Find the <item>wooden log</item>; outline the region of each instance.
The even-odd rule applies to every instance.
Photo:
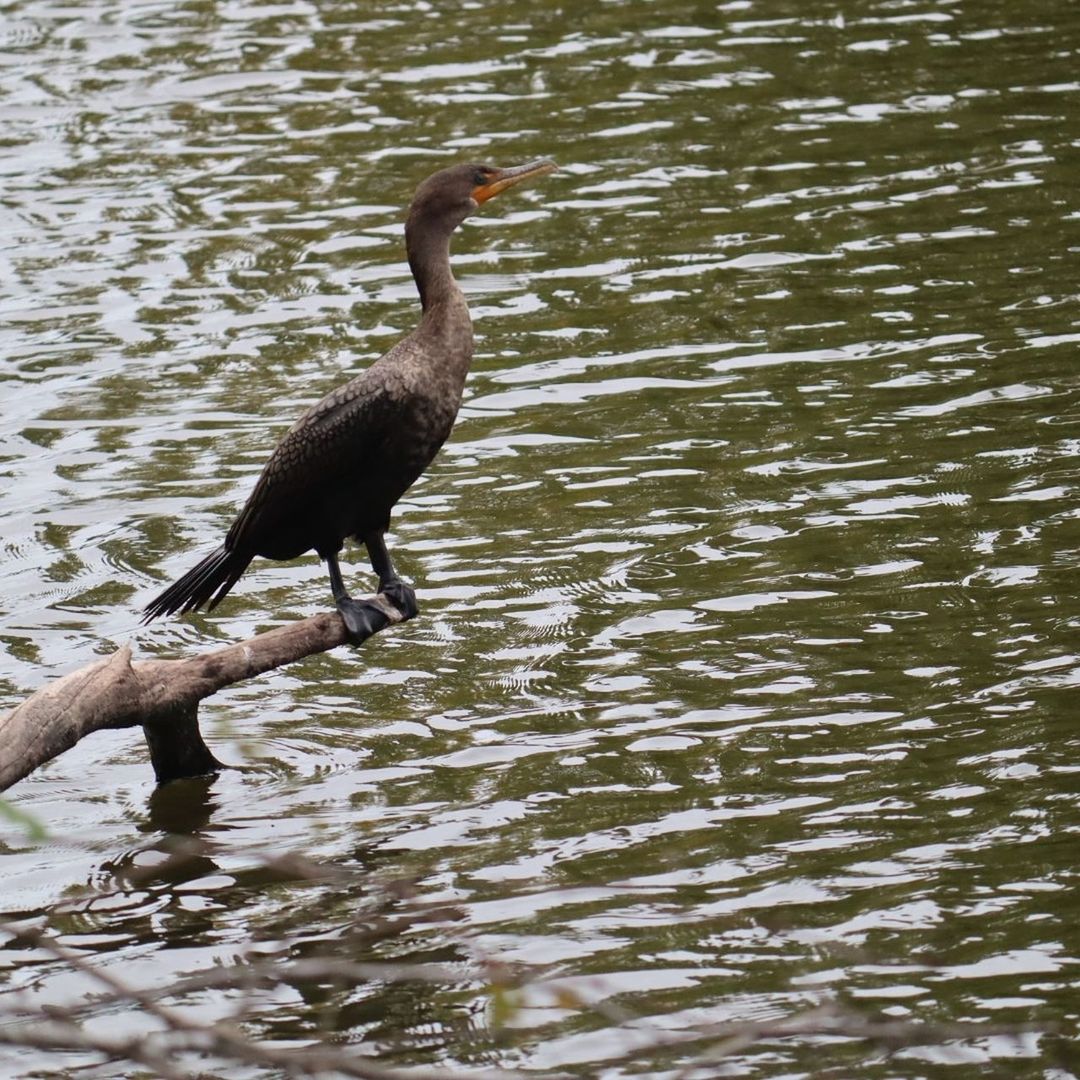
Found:
[[[41,688],[15,709],[0,718],[0,792],[95,731],[142,726],[158,782],[215,772],[223,767],[205,746],[198,728],[197,703],[220,689],[297,660],[349,643],[344,623],[336,611],[309,617],[214,651],[186,659],[134,661],[128,644],[111,656],[69,674]],[[372,633],[404,620],[404,615],[382,594],[368,598],[385,617]]]

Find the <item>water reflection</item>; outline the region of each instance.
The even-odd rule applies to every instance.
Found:
[[[420,994],[386,982],[260,998],[251,1028],[283,1042],[330,1028],[395,1062],[492,1063],[585,1075],[675,1075],[697,1052],[673,1037],[705,1022],[782,1016],[836,998],[896,1019],[1072,1022],[1076,740],[1069,707],[1076,689],[1075,326],[1077,15],[1025,3],[957,9],[928,4],[803,7],[759,0],[706,9],[676,2],[567,11],[419,5],[22,6],[4,29],[0,461],[0,628],[8,699],[135,636],[143,651],[172,655],[322,609],[329,602],[316,560],[258,565],[217,613],[138,632],[137,607],[226,527],[276,436],[306,404],[382,352],[416,317],[400,239],[400,210],[417,178],[445,159],[559,157],[563,174],[461,232],[454,259],[475,315],[479,354],[454,440],[395,518],[404,571],[417,582],[424,617],[361,652],[322,657],[223,695],[203,718],[218,757],[248,766],[204,785],[153,792],[143,750],[129,732],[89,740],[10,793],[51,830],[43,846],[6,832],[7,914],[47,914],[63,937],[146,986],[248,956],[439,959],[462,973]],[[792,1039],[730,1052],[731,1069],[776,1076],[831,1068],[876,1077],[998,1066],[1019,1077],[1048,1075],[1052,1043],[982,1038],[884,1055],[866,1043]],[[41,1001],[76,1001],[87,987],[31,950],[7,943],[5,988],[34,987]],[[527,972],[501,1043],[491,1008],[489,958]],[[383,913],[370,874],[414,883],[388,903],[407,931],[348,934]],[[267,852],[302,851],[343,883],[265,870]],[[204,1019],[233,1007],[225,997],[184,1002]],[[64,909],[64,891],[90,885],[102,896]],[[26,1054],[13,1069],[79,1068]],[[194,838],[198,857],[168,862]]]

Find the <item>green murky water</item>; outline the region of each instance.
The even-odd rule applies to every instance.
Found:
[[[329,588],[317,560],[257,565],[215,614],[137,628],[137,609],[221,537],[276,437],[304,406],[384,350],[416,317],[399,227],[411,187],[443,162],[557,157],[564,172],[491,204],[457,236],[455,265],[476,317],[477,359],[454,440],[397,512],[394,550],[418,590],[423,617],[364,648],[314,659],[219,696],[202,713],[217,755],[248,769],[155,793],[138,734],[95,736],[8,793],[50,830],[43,844],[4,824],[2,910],[6,919],[45,918],[66,944],[144,988],[249,956],[433,959],[455,967],[454,983],[279,989],[248,1000],[247,1033],[284,1045],[325,1034],[394,1065],[499,1066],[543,1076],[1001,1076],[1060,1080],[1076,1074],[1080,742],[1076,731],[1080,272],[1080,6],[1046,2],[531,3],[30,3],[6,4],[0,24],[0,685],[5,703],[131,639],[141,655],[179,655],[327,608]],[[901,1048],[810,1037],[736,1047],[706,1066],[698,1043],[658,1047],[661,1037],[728,1020],[775,1020],[829,1002],[893,1020],[1056,1025],[1060,1035],[991,1036]],[[17,940],[0,947],[0,1000],[77,1004],[90,987],[64,964]],[[4,1075],[144,1076],[90,1055],[1,1050]],[[383,941],[356,931],[379,879],[416,883],[393,907],[405,930]],[[266,852],[298,851],[349,877],[315,883],[261,869]],[[492,964],[512,964],[519,990],[503,1028],[489,994]],[[202,991],[172,1002],[202,1022],[228,1015],[235,995]],[[138,1010],[111,1009],[93,1022],[127,1036],[153,1026]],[[202,855],[154,871],[182,837],[200,840]]]

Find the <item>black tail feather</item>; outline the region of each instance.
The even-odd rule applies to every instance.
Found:
[[[142,620],[144,624],[162,615],[187,612],[205,606],[210,611],[222,600],[243,573],[252,557],[221,546],[205,558],[192,569],[153,600],[145,607]]]

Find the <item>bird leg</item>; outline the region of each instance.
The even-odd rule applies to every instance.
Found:
[[[325,555],[329,573],[332,592],[335,603],[348,632],[350,642],[355,645],[359,645],[374,633],[386,626],[388,621],[386,613],[370,601],[357,600],[349,596],[345,588],[336,554],[329,553]]]
[[[419,613],[414,590],[399,578],[395,570],[382,531],[364,537],[372,567],[379,580],[379,591],[385,595],[402,614],[405,621],[414,617]]]
[[[325,553],[328,568],[333,598],[348,631],[351,643],[358,645],[386,625],[387,617],[384,610],[369,601],[354,599],[347,594],[336,553]],[[372,566],[379,578],[379,590],[401,613],[404,621],[412,618],[419,612],[414,591],[397,576],[381,532],[365,538]]]

